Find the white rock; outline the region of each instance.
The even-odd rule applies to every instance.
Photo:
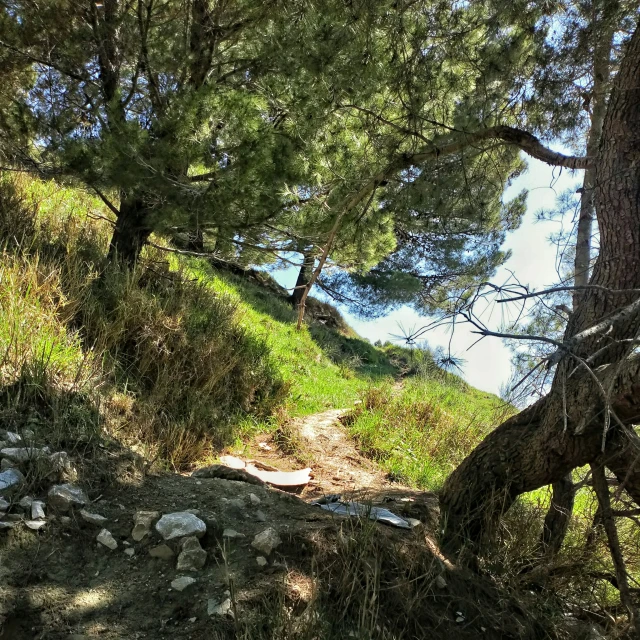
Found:
[[[171,587],[177,591],[182,591],[188,587],[196,582],[195,578],[188,576],[182,576],[175,579],[171,582]]]
[[[24,477],[19,470],[11,468],[4,471],[0,472],[0,492],[11,491],[15,489],[24,482]]]
[[[125,548],[124,551],[125,555],[132,557],[135,555],[135,550],[132,548]]]
[[[0,451],[0,455],[14,462],[22,462],[30,460],[36,460],[49,455],[51,451],[46,447],[42,448],[30,447],[15,447],[13,448],[5,448]]]
[[[0,521],[0,531],[5,530],[12,529],[16,526],[16,522]]]
[[[79,513],[83,520],[91,524],[99,526],[103,525],[107,522],[107,518],[99,514],[90,512],[86,510],[82,509]]]
[[[22,438],[19,433],[7,431],[3,437],[9,444],[13,444],[14,445],[19,444],[22,442]]]
[[[38,530],[42,528],[47,524],[45,520],[25,520],[25,525],[30,529],[34,530]]]
[[[435,583],[438,588],[443,589],[447,587],[447,583],[443,576],[440,575],[436,577]]]
[[[267,565],[268,563],[267,559],[266,558],[262,556],[258,556],[256,559],[257,563],[260,567],[263,567]]]
[[[135,513],[133,519],[134,523],[134,527],[131,534],[134,539],[137,543],[150,533],[152,525],[162,515],[157,511],[140,511]]]
[[[7,511],[10,506],[10,502],[5,499],[1,497],[0,498],[0,511]]]
[[[267,556],[283,542],[274,528],[269,528],[256,535],[251,545],[254,548],[266,556]]]
[[[33,500],[33,498],[29,496],[24,496],[19,502],[19,506],[23,508],[25,510],[30,510]]]
[[[83,506],[90,501],[82,489],[76,485],[68,484],[54,485],[48,492],[49,505],[61,511],[66,511],[75,506]]]
[[[204,567],[207,557],[207,553],[200,545],[198,539],[194,536],[190,536],[183,540],[182,545],[181,552],[178,557],[176,569],[179,571],[196,571]]]
[[[31,516],[32,520],[39,520],[45,518],[44,502],[35,500],[31,504]]]
[[[221,602],[214,599],[208,600],[207,612],[209,616],[224,616],[229,615],[233,616],[232,606],[230,598],[228,598]]]
[[[106,529],[102,529],[96,538],[98,542],[111,550],[115,550],[118,546],[117,542],[111,533]]]
[[[408,517],[404,517],[404,518],[408,523],[412,529],[423,525],[422,521],[418,519]]]
[[[257,506],[261,504],[261,501],[259,497],[252,493],[249,496],[250,503],[254,506]]]
[[[257,510],[255,513],[255,519],[259,522],[266,522],[267,519],[265,514],[261,510]]]
[[[240,533],[235,530],[230,528],[227,528],[223,530],[223,538],[231,539],[240,538],[244,538],[245,536],[244,534]]]
[[[206,524],[196,516],[187,512],[177,512],[168,514],[162,516],[155,526],[156,531],[166,540],[195,535],[198,539],[206,533]]]

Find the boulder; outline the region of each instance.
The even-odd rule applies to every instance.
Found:
[[[75,506],[83,506],[90,501],[84,491],[78,486],[70,484],[54,485],[48,492],[48,497],[50,506],[60,511],[67,511]]]
[[[45,520],[25,520],[25,525],[30,529],[34,530],[38,530],[42,528],[47,524]]]
[[[131,534],[134,539],[137,543],[150,533],[152,525],[162,515],[157,511],[140,511],[135,513],[133,519],[134,523],[134,527]]]
[[[270,555],[271,552],[279,546],[282,542],[276,530],[272,528],[269,528],[256,535],[251,545],[253,547],[261,553],[266,556]]]
[[[207,557],[207,552],[201,547],[198,539],[194,535],[184,539],[182,543],[181,551],[178,557],[176,569],[179,571],[196,571],[204,567]]]
[[[176,512],[174,513],[166,514],[162,516],[155,526],[156,531],[161,535],[164,540],[169,540],[189,536],[195,536],[200,539],[206,532],[206,525],[199,517],[187,512]]]

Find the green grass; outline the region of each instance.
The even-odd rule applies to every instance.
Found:
[[[455,376],[433,368],[406,380],[403,386],[396,390],[384,385],[369,389],[362,395],[362,402],[344,420],[363,451],[376,460],[396,480],[423,488],[435,490],[439,488],[446,477],[489,431],[499,424],[513,409],[495,396],[471,388]]]

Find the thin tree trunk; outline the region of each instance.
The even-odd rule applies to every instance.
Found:
[[[548,557],[554,557],[560,550],[568,530],[573,510],[576,492],[571,473],[567,473],[563,478],[552,485],[552,500],[544,521],[541,542],[544,554]]]
[[[591,120],[586,150],[588,157],[597,157],[606,110],[606,98],[609,87],[611,67],[611,51],[613,46],[614,26],[613,18],[618,8],[618,2],[604,0],[601,19],[595,22],[594,30],[598,35],[594,49],[593,70],[593,86],[590,98]],[[595,217],[594,191],[596,174],[595,167],[591,166],[585,170],[583,182],[577,233],[575,263],[575,286],[583,286],[588,284],[590,268],[593,225]],[[584,291],[577,289],[573,296],[573,307],[577,309]]]
[[[134,267],[144,245],[152,233],[152,229],[146,220],[146,209],[140,199],[122,199],[110,244],[107,259],[111,262],[118,262],[130,268]]]
[[[520,494],[560,480],[573,469],[596,460],[602,453],[603,433],[610,406],[622,422],[633,423],[640,412],[639,360],[629,357],[629,345],[621,341],[637,338],[640,328],[640,319],[636,313],[623,324],[614,325],[605,337],[595,334],[584,340],[566,358],[571,368],[576,368],[565,390],[562,377],[557,373],[547,396],[497,428],[468,456],[446,481],[441,496],[445,548],[453,553],[468,545],[476,550],[487,537],[491,538],[500,515]],[[640,28],[637,28],[629,42],[612,90],[603,127],[602,140],[596,160],[595,202],[600,232],[600,251],[589,283],[613,290],[636,290],[640,288],[640,173],[637,169],[640,164]],[[589,289],[569,321],[565,334],[565,341],[636,300],[639,296],[632,292],[613,295],[603,294],[602,289]],[[580,361],[596,352],[600,353],[590,363],[600,383]],[[614,419],[609,437],[621,430]],[[602,388],[609,390],[610,400],[603,399]]]
[[[304,292],[307,284],[311,278],[313,267],[315,260],[314,256],[309,252],[303,252],[303,261],[299,271],[295,286],[291,295],[290,300],[294,307],[298,307],[302,301]]]
[[[635,635],[638,618],[638,612],[629,589],[628,576],[619,540],[617,528],[611,507],[609,490],[604,468],[601,464],[592,464],[593,484],[598,500],[602,521],[607,537],[610,551],[616,574],[617,587],[619,591],[621,603],[628,611],[630,623],[630,632]]]

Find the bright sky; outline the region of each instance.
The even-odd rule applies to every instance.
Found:
[[[539,161],[528,158],[529,170],[517,179],[505,193],[505,199],[510,199],[523,189],[529,189],[527,213],[519,229],[508,234],[504,248],[512,250],[512,256],[491,281],[501,285],[511,278],[511,271],[522,284],[526,284],[535,289],[540,289],[557,282],[556,261],[556,247],[547,240],[551,234],[559,230],[559,222],[536,222],[535,213],[542,208],[553,209],[557,195],[583,179],[580,171],[572,173],[568,170],[550,167]],[[457,324],[451,344],[451,353],[465,361],[461,375],[474,387],[497,394],[510,377],[510,352],[500,339],[488,337],[469,349],[479,336],[471,334],[471,328]],[[390,340],[394,342],[393,335],[403,335],[402,327],[407,332],[425,325],[429,320],[404,306],[384,318],[368,321],[360,320],[350,315],[345,309],[340,309],[350,325],[362,336],[373,342]],[[504,309],[505,305],[494,304],[488,306],[481,319],[492,329],[497,329],[504,322],[510,320],[508,313],[515,313],[515,309]],[[423,336],[431,348],[448,345],[450,336],[446,328],[436,328]],[[286,287],[294,287],[296,275],[292,269],[272,274]]]

